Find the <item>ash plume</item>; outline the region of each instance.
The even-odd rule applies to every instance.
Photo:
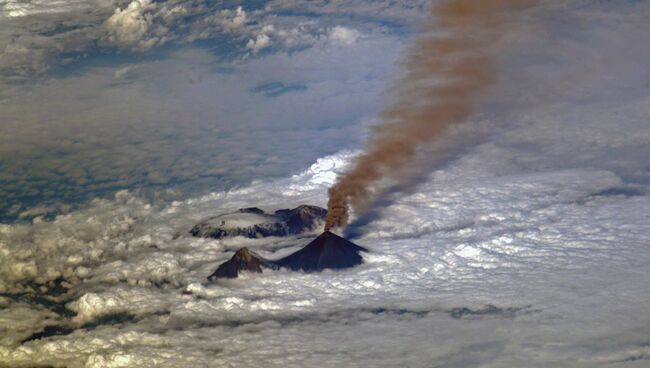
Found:
[[[493,60],[499,35],[505,33],[518,12],[532,6],[537,0],[442,0],[431,7],[431,20],[422,36],[418,38],[406,57],[404,64],[406,73],[396,86],[396,101],[379,115],[380,124],[374,127],[365,151],[355,161],[349,170],[337,178],[337,182],[329,189],[328,216],[326,220],[325,230],[347,225],[351,208],[358,215],[363,213],[378,194],[377,185],[385,180],[396,182],[404,181],[404,167],[413,164],[418,148],[436,140],[452,125],[461,122],[473,113],[474,103],[482,90],[497,80]]]

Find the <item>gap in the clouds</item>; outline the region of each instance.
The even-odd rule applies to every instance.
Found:
[[[120,312],[118,313],[113,313],[107,314],[100,316],[93,320],[81,325],[80,329],[87,330],[92,330],[98,327],[106,325],[111,325],[111,326],[124,324],[135,323],[138,321],[135,315],[130,313],[124,312]]]
[[[34,282],[29,282],[21,286],[26,291],[13,293],[0,293],[0,296],[11,300],[17,303],[24,303],[32,305],[37,305],[54,313],[63,318],[70,318],[77,314],[66,307],[67,303],[75,298],[71,296],[67,295],[69,288],[65,286],[66,280],[59,278],[44,285],[38,284]]]
[[[31,341],[49,338],[49,337],[62,336],[68,335],[74,332],[76,330],[71,327],[60,325],[49,325],[44,327],[42,331],[34,333],[26,338],[20,341],[20,345]]]
[[[280,81],[270,81],[263,83],[259,84],[251,90],[252,92],[261,94],[263,96],[272,98],[277,97],[283,95],[287,93],[305,91],[308,87],[303,84],[286,84]]]
[[[19,342],[22,344],[36,340],[45,339],[51,337],[70,335],[76,331],[91,331],[102,326],[110,326],[118,328],[122,325],[137,323],[138,321],[137,317],[130,313],[122,312],[120,313],[112,313],[101,316],[92,321],[86,323],[77,328],[65,322],[55,325],[49,325],[43,328],[43,330],[35,333]]]
[[[613,363],[624,363],[641,361],[646,360],[650,360],[650,354],[638,353],[640,354],[632,356],[621,360],[612,362]]]
[[[458,307],[450,309],[448,312],[451,317],[455,319],[472,318],[487,316],[497,316],[505,318],[513,318],[519,315],[524,314],[537,313],[542,311],[533,309],[531,305],[520,307],[508,307],[504,308],[489,304],[482,308],[474,309],[466,307]]]
[[[641,189],[637,188],[629,187],[615,187],[608,189],[595,193],[591,194],[590,197],[616,197],[618,196],[626,198],[635,197],[644,195],[644,193]]]
[[[542,309],[535,309],[529,305],[521,307],[501,307],[489,304],[479,308],[457,307],[449,309],[440,307],[426,308],[378,307],[345,308],[330,312],[312,312],[296,313],[289,315],[265,315],[244,319],[227,319],[209,322],[205,322],[189,320],[183,318],[177,319],[172,315],[167,325],[172,330],[188,330],[196,328],[206,328],[223,327],[235,329],[258,324],[264,325],[269,322],[275,322],[283,328],[305,324],[321,323],[328,324],[334,322],[343,325],[353,325],[365,321],[381,318],[397,320],[414,320],[426,318],[434,314],[446,315],[453,320],[476,320],[489,318],[494,319],[513,319],[525,315],[540,313]]]

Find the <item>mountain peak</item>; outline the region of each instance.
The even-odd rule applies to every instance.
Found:
[[[240,271],[245,271],[261,273],[263,268],[277,269],[281,267],[290,269],[295,271],[314,272],[322,271],[326,269],[343,269],[353,267],[362,263],[363,259],[359,253],[367,250],[336,234],[326,230],[304,247],[288,256],[275,261],[266,259],[245,247],[238,250],[231,259],[221,264],[217,269],[208,279],[219,278],[236,278]]]
[[[360,252],[367,252],[367,249],[359,246],[329,231],[325,231],[299,251],[275,262],[281,267],[285,267],[294,270],[301,270],[307,272],[321,271],[325,269],[340,269],[353,267],[363,262]]]
[[[277,269],[278,267],[273,262],[266,259],[245,247],[243,247],[236,252],[231,259],[223,263],[217,268],[213,274],[208,277],[209,280],[216,278],[236,278],[239,274],[240,271],[247,271],[257,273],[262,273],[262,268],[266,268]]]
[[[233,259],[235,259],[249,262],[250,261],[254,258],[254,255],[248,248],[244,247],[240,249],[234,254]]]

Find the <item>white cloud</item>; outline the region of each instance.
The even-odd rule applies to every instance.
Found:
[[[167,29],[162,26],[156,26],[156,30],[152,32],[153,22],[153,12],[156,6],[149,0],[133,0],[125,9],[116,9],[113,15],[106,22],[107,33],[106,40],[111,44],[122,47],[140,50],[146,50],[151,48],[166,41],[166,37]]]
[[[158,312],[164,312],[170,305],[174,298],[145,288],[133,288],[115,287],[110,292],[98,293],[89,292],[85,294],[77,300],[69,304],[68,308],[77,313],[73,320],[73,322],[79,325],[90,322],[100,317],[112,314],[127,312],[136,316],[151,314]]]
[[[265,32],[269,29],[261,31],[264,32],[257,35],[255,39],[250,39],[247,44],[246,47],[256,53],[263,49],[267,48],[267,47],[271,46],[272,42],[270,36]]]
[[[5,335],[14,337],[0,346],[0,362],[14,366],[50,361],[65,362],[66,366],[111,365],[208,366],[217,362],[251,366],[263,359],[269,367],[311,363],[321,366],[393,366],[407,356],[411,365],[433,361],[452,365],[490,361],[501,366],[520,366],[526,362],[541,365],[572,366],[581,359],[590,367],[612,361],[608,358],[593,359],[582,348],[610,333],[621,333],[617,341],[626,342],[625,351],[634,352],[635,336],[626,332],[647,303],[647,257],[644,252],[650,225],[643,215],[650,207],[648,196],[618,196],[605,193],[624,184],[612,172],[592,170],[566,170],[475,179],[469,170],[463,176],[425,182],[417,191],[384,209],[380,218],[366,226],[358,243],[371,249],[364,265],[346,271],[305,274],[280,271],[245,275],[240,279],[207,285],[204,278],[244,240],[214,240],[192,238],[186,233],[193,223],[212,215],[252,204],[270,210],[302,203],[325,204],[326,189],[351,156],[346,153],[321,159],[304,172],[291,177],[181,201],[157,209],[123,191],[113,200],[94,201],[88,208],[32,225],[4,225],[0,232],[0,242],[7,251],[0,264],[5,290],[18,290],[25,277],[44,284],[62,275],[76,292],[67,307],[79,314],[70,321],[78,327],[111,316],[133,316],[120,326],[107,325],[15,346],[41,326],[61,323],[47,310],[32,312],[33,326],[8,324]],[[269,257],[280,257],[307,242],[306,238],[245,240],[246,245]],[[13,264],[34,261],[39,273],[16,275]],[[4,313],[26,313],[10,301]],[[93,268],[85,277],[74,273],[80,265]],[[564,345],[562,352],[543,343],[547,340]],[[338,344],[340,335],[350,336],[344,348]],[[487,303],[499,306],[489,312],[481,312]],[[444,172],[461,170],[453,164]],[[319,347],[323,352],[314,358],[313,351]],[[279,352],[292,348],[290,357]],[[455,306],[469,308],[454,313]]]
[[[115,70],[114,74],[114,78],[117,79],[122,79],[134,70],[134,66],[130,65],[123,67],[116,70]]]
[[[351,45],[355,44],[360,36],[359,32],[353,29],[348,28],[343,26],[336,26],[330,30],[328,37],[332,42],[339,43],[346,45]]]
[[[280,49],[312,46],[328,36],[328,31],[334,23],[344,28],[341,18],[353,13],[365,20],[360,24],[353,19],[345,23],[353,23],[369,32],[386,31],[385,20],[396,26],[410,27],[420,19],[425,2],[419,0],[408,4],[369,2],[362,0],[349,2],[344,5],[328,3],[314,4],[310,1],[271,2],[261,9],[244,2],[234,7],[224,7],[223,2],[209,3],[193,0],[178,1],[174,0],[160,1],[142,0],[97,2],[85,0],[70,0],[52,1],[32,0],[23,2],[9,1],[0,8],[0,51],[0,76],[4,81],[29,79],[46,73],[51,67],[76,63],[82,64],[86,57],[94,55],[95,49],[116,48],[133,52],[144,52],[172,43],[185,46],[197,40],[221,40],[226,36],[235,46],[243,58],[249,52],[274,46]],[[275,27],[275,32],[263,32],[263,28],[269,25]],[[32,17],[38,17],[38,22],[31,22]]]
[[[236,8],[236,9],[234,17],[232,19],[232,24],[234,27],[238,27],[242,26],[247,22],[247,18],[246,13],[241,6],[240,6]]]

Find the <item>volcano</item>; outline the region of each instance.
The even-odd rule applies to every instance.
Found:
[[[207,278],[210,280],[220,278],[234,278],[238,276],[240,271],[245,271],[259,273],[263,273],[263,268],[272,269],[286,268],[294,271],[319,272],[328,269],[340,269],[351,268],[362,263],[363,259],[359,252],[368,252],[366,248],[361,247],[329,231],[325,231],[315,239],[301,249],[285,257],[275,261],[266,259],[246,248],[239,249],[231,259],[219,265],[215,272]]]
[[[363,259],[359,253],[362,251],[367,252],[367,249],[359,246],[329,231],[325,231],[303,248],[290,255],[275,262],[278,266],[294,270],[301,270],[307,272],[321,271],[325,269],[341,269],[353,267],[362,263]]]
[[[280,237],[300,234],[312,230],[322,222],[327,214],[327,210],[316,206],[308,205],[301,205],[292,209],[281,209],[271,213],[267,213],[257,207],[243,208],[235,212],[223,214],[209,218],[195,225],[190,231],[193,236],[198,237],[219,239],[240,236],[250,238],[260,238],[274,236]]]
[[[262,273],[262,268],[278,269],[279,267],[272,261],[267,260],[256,253],[251,251],[247,248],[243,247],[236,252],[231,259],[219,265],[213,274],[208,277],[208,281],[217,278],[236,278],[240,271],[246,271],[258,273]]]

